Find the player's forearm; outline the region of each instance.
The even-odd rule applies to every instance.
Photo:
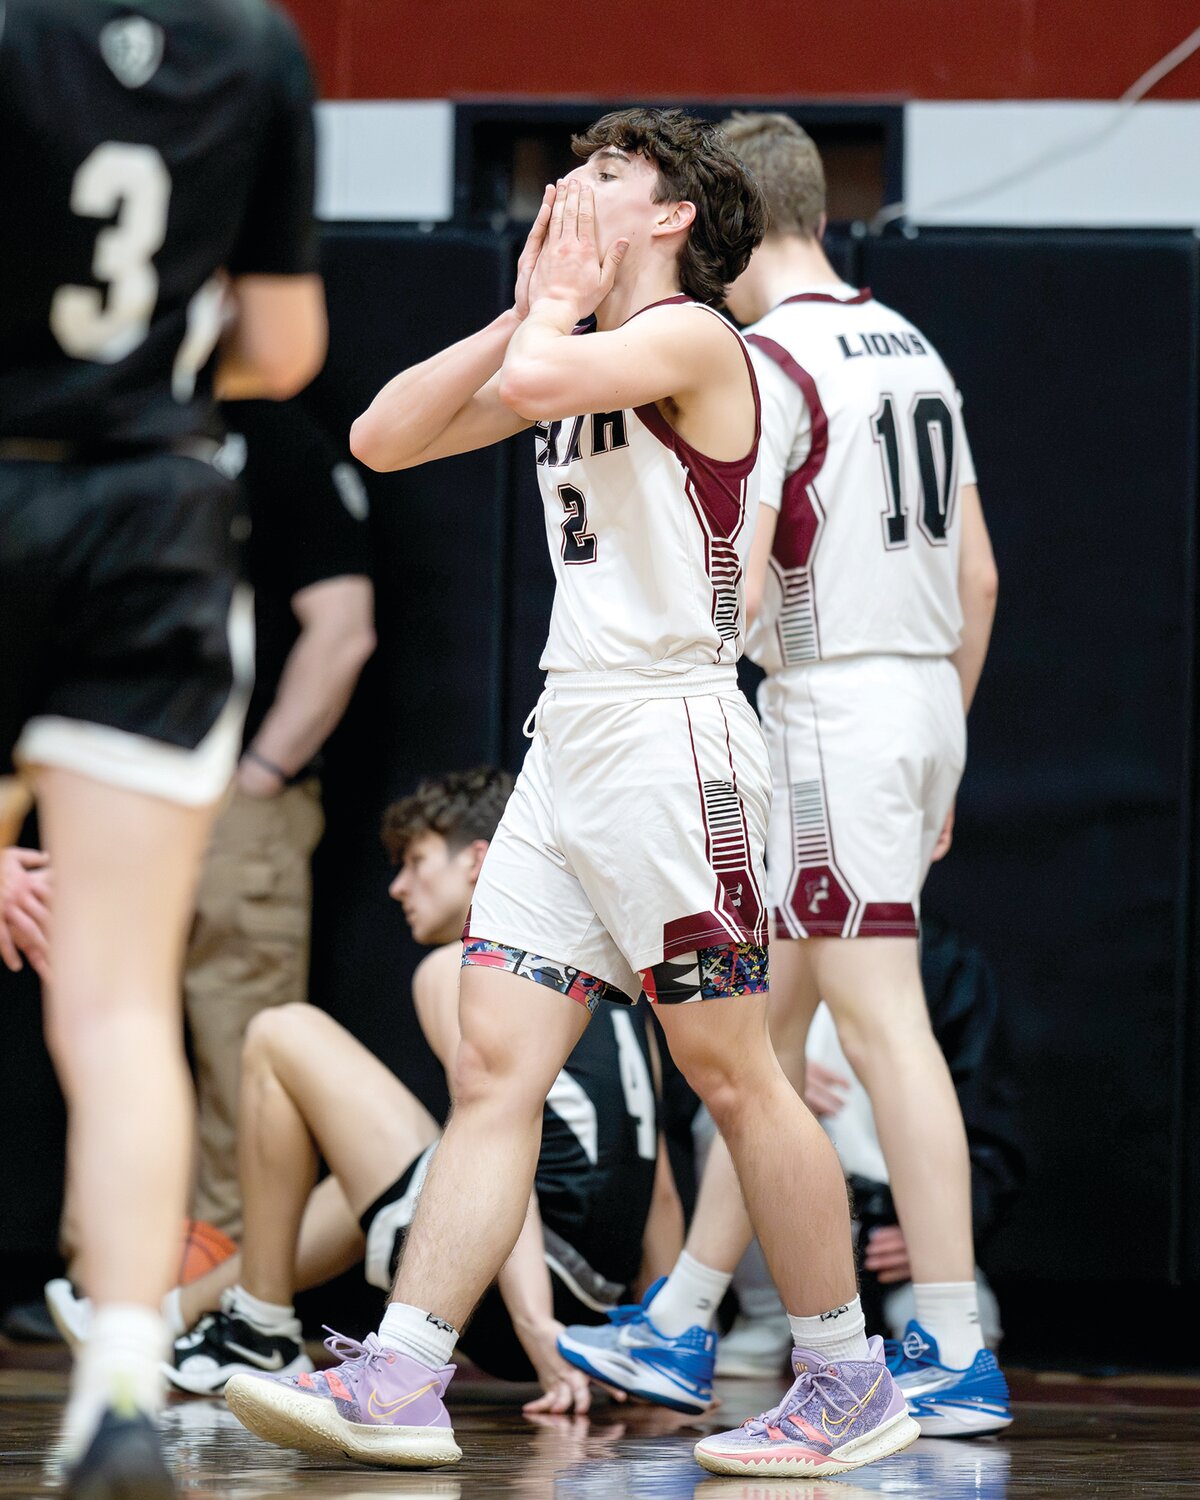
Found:
[[[214,388],[220,400],[289,399],[305,388],[322,368],[328,344],[328,328],[323,283],[317,275],[299,276],[252,276],[237,279],[228,294],[234,315],[221,341]]]
[[[274,702],[253,742],[255,751],[291,775],[311,761],[341,719],[363,668],[374,647],[374,633],[364,626],[351,631],[317,628],[303,629],[286,661]]]
[[[571,373],[564,357],[572,347],[569,342],[574,326],[574,310],[565,302],[544,298],[533,304],[528,315],[512,336],[505,352],[501,368],[500,397],[504,404],[525,417],[531,418],[544,411],[547,397],[558,390]]]
[[[554,1317],[553,1298],[549,1271],[546,1265],[543,1233],[536,1193],[531,1193],[526,1217],[516,1244],[498,1276],[498,1286],[516,1332],[536,1326]]]
[[[989,645],[998,594],[998,582],[994,568],[982,568],[960,578],[960,598],[963,614],[961,643],[952,660],[959,675],[963,694],[964,711],[969,711],[981,676]]]
[[[384,472],[411,466],[419,461],[425,449],[444,432],[454,418],[501,367],[509,343],[521,320],[511,308],[479,331],[398,374],[382,388],[366,411],[353,422],[349,445],[356,457],[373,469]]]
[[[660,1134],[654,1185],[650,1208],[643,1233],[642,1260],[635,1289],[641,1295],[658,1279],[669,1274],[683,1248],[685,1236],[685,1221],[682,1205],[670,1166],[665,1140]]]

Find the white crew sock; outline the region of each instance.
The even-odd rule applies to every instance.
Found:
[[[677,1337],[695,1325],[710,1330],[715,1324],[719,1307],[732,1278],[732,1273],[724,1273],[703,1265],[685,1251],[681,1252],[674,1268],[648,1308],[648,1317],[655,1328],[668,1337]]]
[[[106,1409],[112,1408],[120,1415],[133,1415],[136,1410],[154,1418],[162,1406],[164,1389],[161,1367],[170,1347],[166,1325],[158,1313],[142,1305],[108,1304],[95,1308],[88,1338],[79,1350],[64,1422],[65,1457],[70,1463],[84,1454]]]
[[[960,1283],[913,1283],[913,1291],[916,1322],[937,1341],[941,1364],[953,1369],[965,1369],[972,1364],[976,1355],[984,1346],[979,1314],[977,1283],[972,1280]]]
[[[788,1315],[795,1347],[815,1352],[828,1363],[842,1361],[867,1361],[870,1357],[865,1331],[865,1319],[860,1299],[856,1294],[851,1302],[816,1316]]]
[[[248,1323],[261,1333],[297,1336],[298,1325],[293,1305],[273,1304],[253,1296],[239,1283],[222,1295],[222,1307],[227,1313]]]
[[[383,1344],[405,1354],[436,1371],[448,1364],[459,1336],[458,1331],[446,1321],[409,1304],[393,1303],[387,1307],[378,1331],[378,1337]]]

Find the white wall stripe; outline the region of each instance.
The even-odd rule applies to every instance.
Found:
[[[444,222],[452,218],[454,183],[454,106],[447,100],[423,101],[321,101],[317,111],[318,151],[317,215],[328,220]]]
[[[916,224],[1033,227],[1200,226],[1200,103],[1017,102],[928,102],[909,104],[905,112],[905,186],[907,217]]]

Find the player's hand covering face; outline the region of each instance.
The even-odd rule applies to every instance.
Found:
[[[542,202],[517,264],[517,275],[514,296],[514,310],[522,320],[528,315],[530,301],[530,281],[540,253],[546,239],[556,194],[556,187],[552,183],[545,188]]]
[[[570,308],[573,323],[591,315],[611,290],[617,271],[630,242],[624,238],[616,240],[602,261],[597,248],[594,195],[591,186],[573,177],[559,183],[554,196],[548,227],[532,273],[529,294],[531,304],[545,299]]]

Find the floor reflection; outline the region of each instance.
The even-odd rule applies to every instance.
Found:
[[[727,1382],[723,1409],[698,1420],[649,1407],[602,1405],[590,1418],[523,1417],[508,1388],[477,1381],[456,1385],[455,1422],[466,1457],[456,1469],[421,1472],[381,1471],[317,1460],[265,1446],[243,1430],[220,1400],[182,1400],[169,1407],[164,1423],[169,1455],[187,1500],[237,1500],[288,1495],[358,1500],[385,1495],[413,1500],[517,1500],[832,1500],[858,1500],[881,1496],[935,1497],[939,1500],[1073,1500],[1084,1497],[1200,1498],[1200,1382],[1180,1383],[1137,1404],[1137,1393],[1123,1389],[1108,1403],[1098,1382],[1078,1385],[1077,1399],[1060,1383],[1045,1401],[1019,1403],[1017,1423],[1001,1438],[964,1443],[924,1438],[904,1453],[838,1480],[720,1479],[700,1471],[691,1454],[696,1439],[772,1402],[778,1393],[750,1382]],[[65,1379],[62,1373],[12,1369],[0,1369],[0,1497],[53,1495],[54,1449]]]

